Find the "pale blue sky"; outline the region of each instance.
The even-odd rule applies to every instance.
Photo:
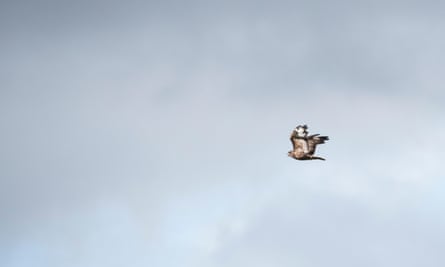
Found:
[[[234,267],[254,266],[345,267],[444,266],[445,228],[445,170],[442,163],[445,156],[445,102],[444,5],[432,1],[194,1],[1,1],[0,6],[0,179],[0,265],[8,267],[51,266],[149,266]],[[291,145],[288,139],[291,129],[302,122],[308,124],[311,132],[330,136],[331,140],[316,152],[328,161],[299,162],[286,157]]]

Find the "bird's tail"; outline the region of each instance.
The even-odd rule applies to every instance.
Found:
[[[316,156],[312,156],[311,158],[312,160],[316,159],[325,161],[325,159],[321,157]]]

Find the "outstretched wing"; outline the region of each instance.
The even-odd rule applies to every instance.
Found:
[[[311,155],[315,153],[316,147],[318,144],[322,144],[326,142],[325,141],[329,140],[329,137],[327,136],[320,136],[319,134],[315,134],[308,137],[307,136],[309,154],[311,154]]]

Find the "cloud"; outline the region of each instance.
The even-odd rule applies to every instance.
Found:
[[[179,266],[239,266],[243,265],[318,266],[416,265],[441,266],[444,261],[437,249],[443,244],[442,194],[444,127],[439,123],[443,113],[440,69],[444,64],[441,56],[443,20],[429,4],[400,7],[398,1],[374,3],[368,7],[347,1],[331,4],[316,2],[284,2],[272,5],[265,1],[252,1],[216,3],[132,2],[124,6],[116,2],[47,3],[40,5],[4,5],[1,30],[8,38],[1,44],[0,139],[0,205],[1,229],[0,252],[5,266],[69,266],[134,265]],[[311,132],[329,135],[331,140],[316,151],[329,159],[325,162],[298,162],[285,157],[289,148],[288,131],[298,123],[308,123]]]

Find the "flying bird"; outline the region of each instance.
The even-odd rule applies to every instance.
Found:
[[[308,137],[307,125],[298,125],[292,132],[290,136],[290,140],[293,146],[293,150],[288,152],[288,156],[293,158],[297,160],[315,160],[313,159],[325,160],[323,157],[314,156],[315,151],[318,144],[322,144],[329,140],[328,136],[320,136],[319,134],[309,135]]]

